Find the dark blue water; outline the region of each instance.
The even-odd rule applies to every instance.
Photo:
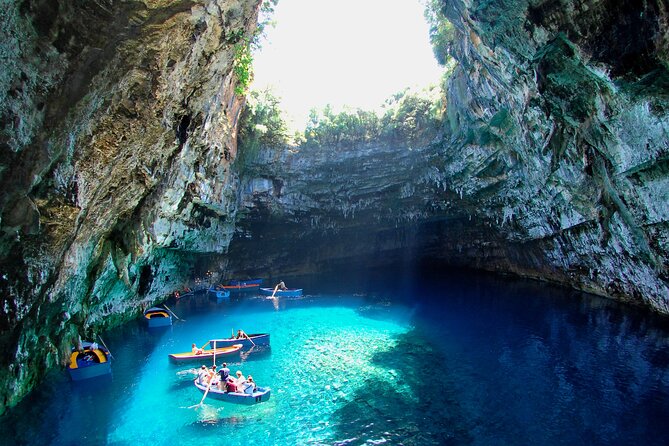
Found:
[[[70,384],[64,372],[53,371],[45,384],[0,420],[0,444],[153,444],[236,445],[263,444],[548,445],[666,445],[669,441],[669,331],[666,321],[637,309],[543,284],[458,272],[417,278],[394,274],[292,278],[287,285],[305,287],[304,299],[268,299],[250,294],[221,303],[201,295],[174,303],[172,309],[185,320],[168,329],[149,331],[138,323],[130,323],[103,336],[115,357],[113,378],[81,385]],[[231,358],[232,368],[253,374],[259,384],[272,387],[272,400],[249,408],[208,399],[201,408],[190,408],[203,396],[192,386],[189,365],[176,366],[167,362],[167,353],[189,350],[191,342],[202,344],[210,337],[225,336],[234,328],[272,333],[272,347]]]

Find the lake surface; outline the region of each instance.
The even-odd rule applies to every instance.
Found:
[[[102,335],[114,355],[112,378],[72,384],[63,370],[51,371],[45,384],[0,420],[0,443],[35,445],[322,445],[394,444],[417,445],[667,445],[669,438],[669,330],[666,320],[610,301],[542,284],[460,272],[419,277],[393,274],[291,278],[286,285],[305,287],[305,298],[277,300],[245,293],[220,302],[203,294],[167,304],[184,320],[167,329],[149,329],[134,321]],[[250,407],[208,399],[202,407],[192,408],[202,397],[187,370],[202,363],[176,365],[167,360],[168,353],[188,351],[192,342],[202,345],[210,338],[223,337],[240,328],[250,332],[271,332],[271,347],[226,358],[231,370],[253,375],[258,384],[272,388],[271,400]]]

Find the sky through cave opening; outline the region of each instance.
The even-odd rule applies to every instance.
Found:
[[[347,108],[380,112],[384,102],[391,96],[409,87],[420,89],[440,82],[443,71],[435,59],[429,40],[429,26],[424,16],[425,6],[421,0],[404,0],[393,2],[382,0],[279,0],[271,17],[275,25],[265,28],[266,37],[254,57],[254,73],[253,90],[270,90],[279,98],[288,124],[295,129],[304,129],[311,108],[321,110],[329,104],[336,113]]]

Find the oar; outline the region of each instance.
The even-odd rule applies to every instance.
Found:
[[[246,338],[252,343],[253,347],[257,346],[256,345],[248,335],[248,334],[245,333],[247,332],[243,332]]]
[[[209,382],[206,390],[199,404],[198,404],[188,407],[191,408],[201,407],[204,401],[205,400],[210,389],[213,381],[213,376],[214,375],[210,376]]]
[[[108,347],[107,347],[105,343],[99,334],[98,337],[102,343],[105,348],[106,348],[109,353],[110,357],[115,360],[115,359],[112,354]]]
[[[271,297],[271,299],[274,298],[275,294],[278,289],[279,285],[277,284],[274,289],[273,293]]]
[[[163,305],[177,320],[182,321],[186,321],[180,318],[170,309],[164,304]]]

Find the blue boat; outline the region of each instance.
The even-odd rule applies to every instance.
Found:
[[[234,286],[241,286],[256,285],[258,286],[262,284],[263,280],[262,278],[255,278],[253,279],[240,280],[236,280],[234,279],[229,281],[229,285]]]
[[[230,291],[224,289],[222,285],[218,285],[216,286],[211,286],[208,290],[208,294],[212,295],[218,299],[226,299],[230,297]]]
[[[144,313],[144,317],[147,324],[149,328],[163,327],[172,325],[172,318],[165,308],[153,307],[148,309]]]
[[[207,395],[212,397],[212,398],[232,403],[250,405],[268,401],[271,395],[271,390],[267,387],[257,387],[255,391],[251,394],[239,392],[228,392],[221,390],[214,386],[211,386]],[[200,384],[196,378],[194,384],[203,394],[207,389],[207,385]]]
[[[111,375],[110,353],[106,348],[100,347],[95,343],[87,342],[82,342],[83,349],[79,351],[74,348],[70,358],[70,362],[67,367],[70,376],[73,381],[79,381],[101,376]]]
[[[221,347],[225,347],[230,346],[237,344],[242,344],[243,348],[251,347],[256,346],[270,346],[270,335],[267,333],[261,333],[259,334],[247,334],[248,338],[244,336],[238,338],[234,337],[215,340],[217,346]]]
[[[302,296],[303,289],[296,289],[276,290],[276,291],[272,288],[260,288],[260,293],[264,295],[270,296],[274,295],[276,297],[298,297]]]

